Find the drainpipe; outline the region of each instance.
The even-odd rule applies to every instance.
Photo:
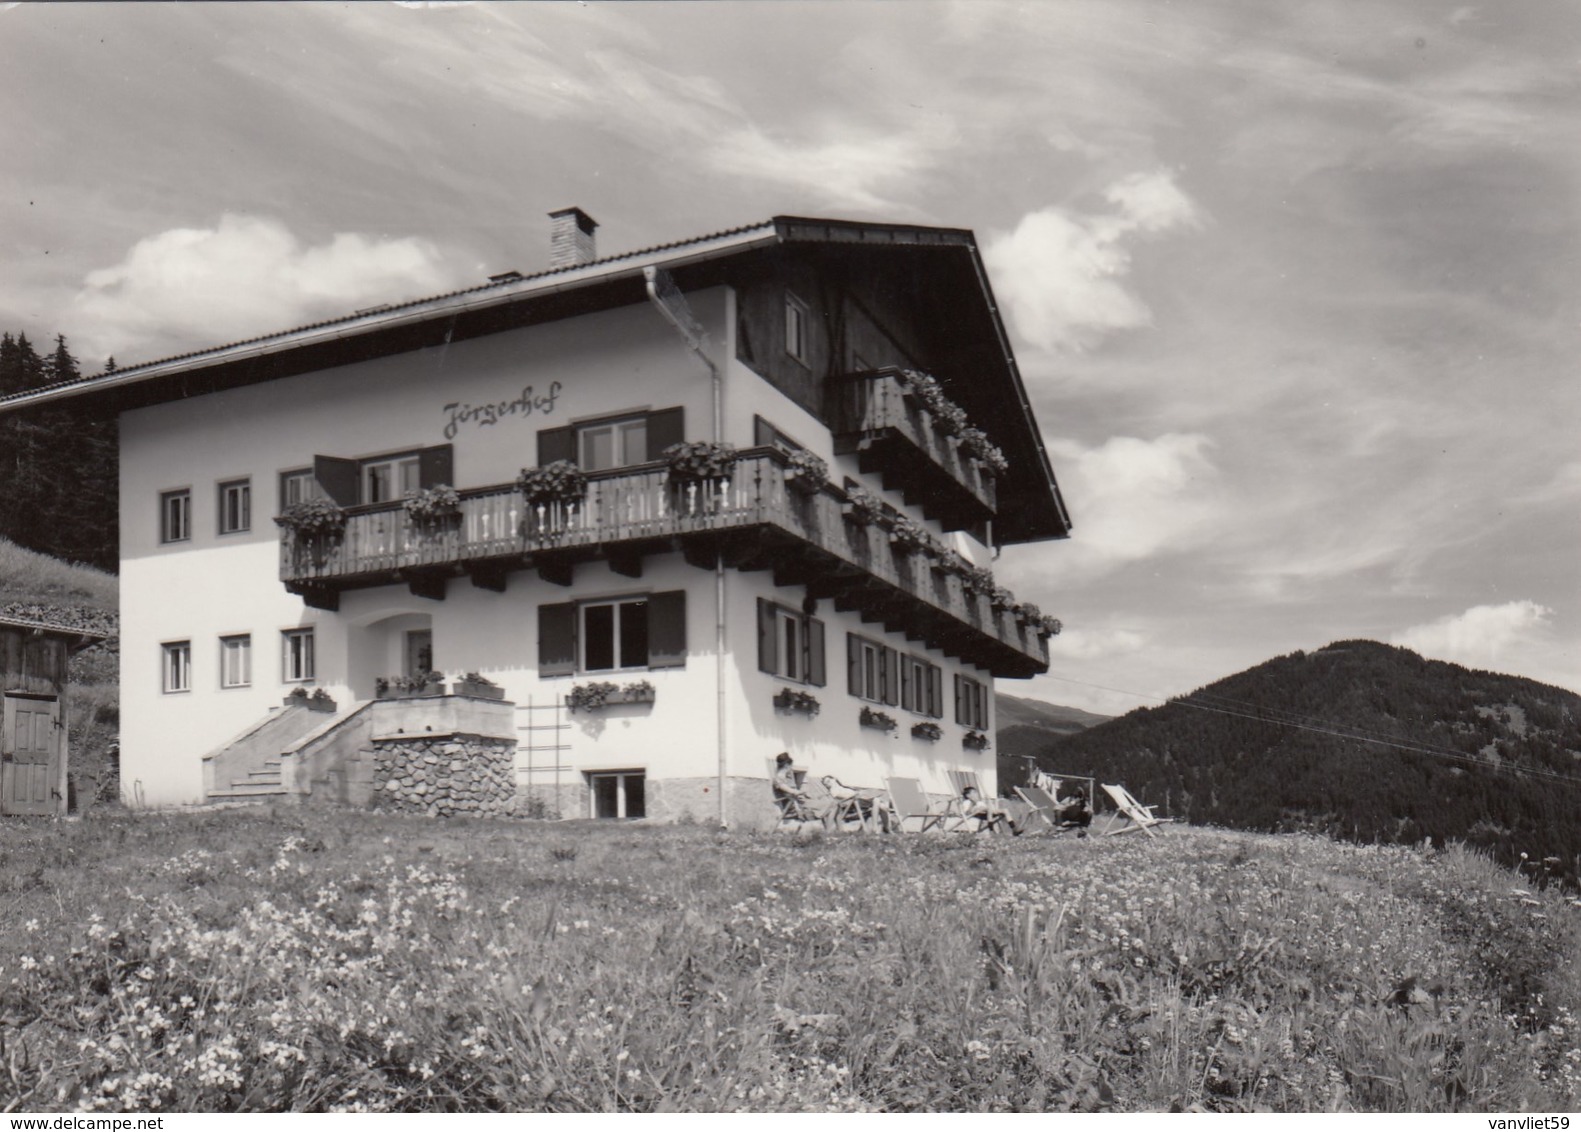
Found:
[[[706,331],[693,317],[682,295],[667,271],[650,265],[643,268],[647,294],[652,303],[709,371],[712,389],[712,439],[716,444],[723,439],[722,401],[722,373],[706,351],[708,341]],[[727,779],[725,646],[726,630],[725,573],[721,553],[716,551],[715,574],[716,640],[716,734],[718,817],[720,828],[728,827],[726,792]]]

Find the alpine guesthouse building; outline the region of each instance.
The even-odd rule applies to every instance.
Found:
[[[535,274],[505,273],[473,288],[14,395],[0,409],[85,397],[120,416],[121,788],[134,805],[172,806],[225,798],[276,796],[438,813],[505,812],[763,824],[775,818],[767,781],[781,749],[810,774],[878,790],[889,776],[915,777],[934,795],[951,791],[950,771],[972,770],[993,791],[993,679],[1043,673],[1055,621],[997,586],[991,571],[996,546],[1065,537],[1071,527],[970,231],[791,217],[600,259],[590,216],[570,208],[552,215],[551,267]]]

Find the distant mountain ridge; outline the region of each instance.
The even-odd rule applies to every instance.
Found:
[[[1190,821],[1257,830],[1313,829],[1360,841],[1462,840],[1488,849],[1505,862],[1551,860],[1547,871],[1577,878],[1581,862],[1581,695],[1527,679],[1425,659],[1408,650],[1361,639],[1272,659],[1156,708],[1144,708],[1085,730],[1050,737],[1032,752],[1042,766],[1122,782],[1141,800]]]

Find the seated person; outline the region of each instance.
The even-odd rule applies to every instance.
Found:
[[[1093,814],[1084,790],[1075,786],[1068,795],[1057,799],[1056,821],[1060,826],[1075,827],[1085,830],[1091,825]]]
[[[776,756],[772,785],[774,799],[784,816],[802,820],[818,820],[824,818],[811,804],[810,798],[797,781],[792,758],[788,752],[782,752]]]
[[[968,786],[964,789],[960,803],[963,816],[968,819],[976,819],[979,823],[979,830],[995,831],[1002,826],[1015,830],[1008,813],[996,805],[992,800],[985,798],[976,786]]]
[[[834,775],[825,775],[819,780],[834,803],[834,812],[839,813],[855,813],[863,823],[876,821],[883,832],[891,831],[892,807],[885,796],[865,796],[842,783]],[[849,808],[845,808],[846,803],[853,803]]]

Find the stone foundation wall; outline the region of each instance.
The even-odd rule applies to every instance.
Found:
[[[406,734],[374,738],[373,809],[443,816],[458,814],[505,817],[515,811],[514,740],[470,735]]]

